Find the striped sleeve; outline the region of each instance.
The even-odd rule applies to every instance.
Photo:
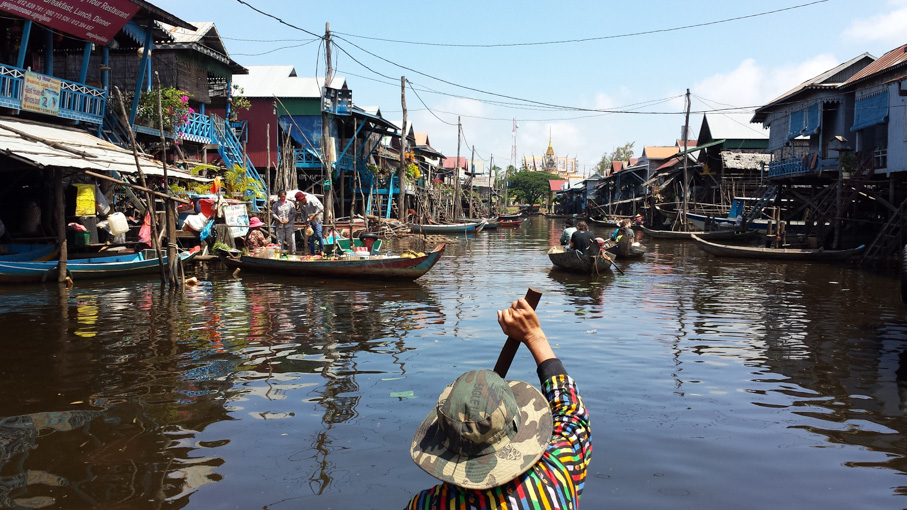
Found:
[[[554,429],[551,443],[546,454],[550,459],[564,466],[572,480],[576,501],[582,492],[588,465],[591,458],[592,447],[589,415],[577,390],[575,381],[568,375],[561,373],[545,380],[542,385],[543,391],[551,407],[554,423]]]

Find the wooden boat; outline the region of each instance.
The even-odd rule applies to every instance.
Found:
[[[159,269],[159,262],[157,258],[145,258],[141,252],[127,255],[113,256],[72,260],[67,263],[67,273],[76,281],[83,279],[101,279],[158,273]],[[57,274],[58,261],[48,261],[12,262],[0,261],[0,284],[11,283],[32,283],[56,280]],[[192,251],[180,253],[180,257],[187,263],[198,253],[197,249]],[[166,255],[164,261],[165,266],[167,262]]]
[[[52,244],[9,244],[5,245],[0,245],[0,261],[7,262],[44,261],[52,259],[56,257],[58,250],[56,246]]]
[[[516,213],[512,214],[502,214],[497,217],[500,221],[511,221],[518,220],[524,217],[522,213]]]
[[[694,232],[690,232],[659,230],[650,229],[644,226],[640,225],[637,227],[648,236],[655,239],[691,240],[694,234],[698,236],[702,239],[713,241],[717,240],[722,241],[743,240],[754,239],[760,235],[758,231],[752,230],[738,232],[732,229],[722,229],[705,232],[701,231]]]
[[[481,231],[493,230],[499,228],[500,221],[496,218],[458,218],[458,220],[466,222],[485,222],[485,224]]]
[[[421,256],[412,257],[375,255],[367,257],[346,257],[335,259],[314,258],[310,259],[302,258],[295,260],[257,257],[245,255],[235,256],[223,250],[217,251],[221,259],[229,268],[238,268],[246,271],[284,276],[301,276],[355,278],[401,279],[414,280],[422,276],[430,270],[442,256],[446,245],[441,244],[432,251]]]
[[[769,248],[745,246],[738,246],[712,243],[694,234],[693,239],[697,246],[708,253],[720,257],[751,258],[769,260],[794,260],[817,261],[840,261],[856,256],[864,249],[866,245],[861,245],[855,248],[842,250],[808,249],[778,248]]]
[[[613,255],[615,259],[641,258],[647,251],[646,247],[640,243],[626,236],[622,236],[619,242],[611,240],[606,240],[602,248],[607,252]]]
[[[599,226],[607,227],[611,227],[615,228],[619,226],[617,221],[610,219],[605,218],[603,219],[599,219],[589,218],[588,221],[590,223]]]
[[[408,224],[413,233],[433,234],[471,234],[481,232],[485,226],[485,222],[465,222],[467,223],[447,224]]]
[[[597,274],[610,272],[613,262],[607,254],[601,252],[594,255],[586,255],[576,251],[570,250],[565,250],[563,246],[553,246],[547,253],[553,265],[560,269],[567,271],[586,274]]]
[[[519,227],[525,220],[525,218],[520,218],[516,219],[499,219],[499,227],[503,228],[514,227]]]

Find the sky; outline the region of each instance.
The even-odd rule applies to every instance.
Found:
[[[323,76],[325,69],[324,47],[319,39],[330,22],[335,75],[345,77],[357,106],[379,106],[385,119],[402,121],[400,77],[412,84],[406,90],[407,116],[416,131],[427,132],[432,146],[449,157],[457,156],[457,119],[462,120],[461,156],[472,156],[503,168],[512,163],[514,118],[518,126],[515,139],[518,168],[524,156],[543,155],[550,140],[557,155],[577,158],[579,169],[589,175],[602,156],[631,141],[637,157],[647,145],[673,145],[684,127],[684,93],[691,90],[690,128],[696,136],[704,115],[725,115],[731,107],[747,113],[806,80],[865,52],[877,57],[907,42],[907,0],[701,0],[680,3],[659,0],[568,2],[526,0],[519,2],[493,1],[313,2],[281,0],[152,0],[154,4],[186,21],[214,21],[231,57],[242,65],[293,65],[299,76]],[[252,8],[280,18],[285,24]]]

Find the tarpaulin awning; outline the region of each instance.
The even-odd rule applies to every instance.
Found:
[[[885,89],[880,92],[872,95],[866,96],[856,101],[855,107],[854,124],[851,128],[852,132],[887,122],[889,106],[888,97],[888,90]]]
[[[715,146],[726,142],[726,139],[719,139],[721,140],[716,140],[693,147],[689,147],[686,151],[681,150],[674,156],[680,156],[707,148]]]
[[[138,174],[134,156],[131,150],[127,150],[82,131],[43,124],[7,119],[0,119],[0,153],[39,168],[52,167],[131,174]],[[161,162],[139,155],[142,171],[147,176],[164,176]],[[180,169],[168,167],[169,178],[208,182],[212,180],[192,175]]]
[[[818,133],[820,125],[820,119],[819,108],[820,106],[817,102],[816,104],[809,106],[806,111],[806,125],[801,134],[808,136],[810,136]]]

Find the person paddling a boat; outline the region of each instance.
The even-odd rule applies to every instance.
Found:
[[[576,508],[582,493],[592,450],[589,417],[574,381],[554,354],[533,309],[522,297],[509,308],[498,312],[498,321],[504,333],[526,345],[535,359],[542,392],[526,382],[504,380],[492,370],[467,371],[445,389],[415,434],[411,448],[411,455],[417,466],[443,482],[412,497],[407,507],[412,510],[501,508],[518,509],[553,508]]]

